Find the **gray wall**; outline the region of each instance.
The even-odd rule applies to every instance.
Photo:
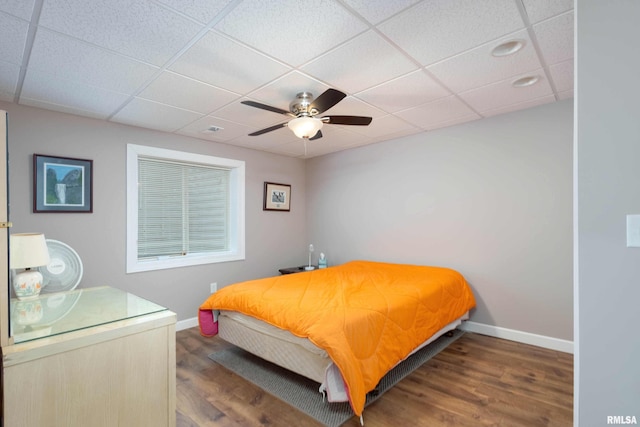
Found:
[[[640,248],[626,248],[626,214],[640,214],[640,86],[637,81],[640,70],[640,28],[637,21],[640,16],[640,2],[633,0],[581,0],[576,2],[577,38],[577,96],[576,100],[577,180],[576,300],[578,309],[576,313],[575,425],[588,426],[607,426],[607,416],[635,416],[640,423],[640,341],[635,327],[640,319]]]
[[[572,101],[566,101],[326,156],[306,161],[183,137],[6,103],[0,107],[9,111],[10,201],[14,232],[40,231],[75,248],[83,259],[85,270],[82,286],[113,285],[174,309],[181,321],[195,316],[197,307],[209,293],[209,283],[216,280],[220,287],[241,280],[275,274],[278,267],[302,264],[308,242],[327,254],[330,265],[356,258],[450,266],[465,274],[475,291],[479,304],[472,321],[572,341],[571,200]],[[126,200],[125,157],[127,143],[158,146],[244,160],[247,164],[247,261],[125,275]],[[94,159],[94,214],[32,214],[32,175],[31,158],[34,153]],[[263,181],[292,183],[292,211],[288,213],[262,211]]]
[[[471,321],[566,340],[573,340],[572,215],[572,183],[573,101],[569,100],[527,110],[311,159],[307,166],[307,190],[310,239],[319,250],[326,253],[330,264],[341,263],[354,258],[447,266],[460,270],[474,289],[478,304]]]
[[[209,283],[216,282],[221,287],[237,281],[278,274],[278,268],[302,264],[306,258],[307,239],[306,232],[305,161],[242,148],[38,109],[0,102],[0,108],[9,112],[9,154],[10,216],[14,226],[11,232],[44,232],[47,238],[62,241],[75,249],[83,260],[84,274],[81,287],[108,285],[128,291],[167,307],[176,312],[179,320],[195,318],[198,307],[209,294]],[[154,146],[246,161],[246,260],[242,261],[131,274],[125,274],[126,204],[126,143]],[[33,153],[90,159],[94,161],[93,213],[32,213],[32,157]],[[292,184],[292,203],[290,213],[262,211],[263,181]]]

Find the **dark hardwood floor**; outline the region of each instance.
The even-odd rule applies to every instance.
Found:
[[[573,400],[573,355],[471,333],[466,334],[391,389],[364,411],[365,427],[427,426],[431,427],[444,426],[572,426]],[[230,345],[218,338],[205,338],[200,336],[197,327],[177,332],[177,427],[197,426],[250,427],[255,426],[298,427],[303,426],[322,427],[318,422],[208,359],[208,354]],[[359,419],[353,417],[343,427],[360,427]]]

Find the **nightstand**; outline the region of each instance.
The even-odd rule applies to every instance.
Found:
[[[308,271],[304,269],[308,265],[304,265],[302,266],[286,268],[279,269],[279,271],[282,275],[289,274],[298,273]],[[319,268],[317,265],[314,265],[314,270]]]

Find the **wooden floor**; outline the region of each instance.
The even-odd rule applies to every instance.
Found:
[[[573,355],[471,333],[466,334],[391,389],[364,411],[364,427],[429,426],[510,426],[572,426],[573,394]],[[218,338],[202,338],[195,327],[177,332],[177,427],[198,426],[250,427],[254,426],[299,427],[321,427],[321,424],[208,359],[208,354],[230,345]],[[360,426],[359,420],[354,417],[342,426],[355,427]]]

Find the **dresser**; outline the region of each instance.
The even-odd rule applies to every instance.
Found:
[[[36,299],[28,301],[10,300],[10,324],[13,343],[2,348],[4,393],[3,400],[4,426],[138,426],[175,426],[175,331],[176,315],[166,308],[118,289],[110,287],[97,287],[42,295]]]

